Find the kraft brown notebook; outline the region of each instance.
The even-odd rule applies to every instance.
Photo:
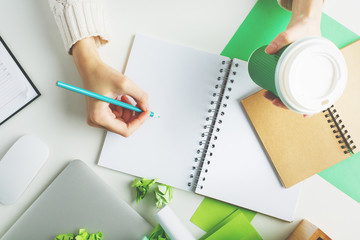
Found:
[[[284,186],[287,188],[351,156],[351,154],[359,152],[359,148],[356,148],[356,144],[360,144],[360,40],[341,49],[346,61],[348,69],[348,82],[345,90],[341,98],[330,108],[309,118],[305,118],[300,114],[273,106],[271,102],[265,99],[262,95],[265,90],[260,91],[246,98],[241,101],[267,152],[273,163]]]

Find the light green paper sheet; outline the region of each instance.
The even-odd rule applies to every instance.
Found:
[[[234,239],[239,240],[260,240],[262,239],[255,229],[244,215],[240,209],[238,209],[231,214],[226,218],[215,226],[210,230],[202,237],[198,240],[218,240],[223,239],[230,240]]]
[[[358,202],[360,202],[360,153],[356,153],[358,154],[353,155],[349,158],[323,171],[318,174],[323,178],[330,183]]]
[[[241,208],[216,200],[208,198],[204,198],[204,199],[192,217],[191,221],[206,232],[215,227],[218,223],[222,221],[232,213],[238,210],[244,215],[248,222],[251,222],[256,214],[255,212],[245,209]]]
[[[259,0],[255,5],[247,17],[236,32],[221,54],[221,55],[240,59],[247,61],[253,50],[261,46],[269,44],[279,33],[285,30],[292,14],[278,6],[277,0]],[[360,202],[360,153],[359,153],[319,173],[320,176],[333,185],[358,202]],[[342,48],[351,43],[359,39],[360,37],[327,15],[323,13],[322,17],[321,26],[322,36],[330,40],[335,43],[337,47]]]

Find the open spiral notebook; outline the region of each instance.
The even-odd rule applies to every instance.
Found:
[[[287,189],[283,188],[241,104],[240,100],[260,90],[250,79],[247,72],[247,63],[243,61],[205,52],[140,35],[137,35],[134,41],[125,74],[149,94],[151,110],[160,115],[159,119],[150,119],[128,139],[111,132],[107,133],[98,164],[102,166],[140,177],[158,178],[160,182],[185,190],[190,191],[282,219],[292,221],[301,185]]]

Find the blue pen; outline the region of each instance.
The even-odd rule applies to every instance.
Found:
[[[89,91],[63,82],[59,81],[57,81],[56,85],[65,89],[79,93],[93,98],[115,105],[131,110],[137,112],[144,112],[141,109],[130,104],[125,103],[108,97]],[[150,112],[150,117],[160,118],[158,116],[152,112]]]

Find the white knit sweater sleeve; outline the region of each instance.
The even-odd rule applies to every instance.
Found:
[[[62,36],[65,48],[71,55],[71,48],[76,42],[84,38],[95,36],[96,43],[98,47],[107,43],[109,39],[105,20],[104,19],[104,10],[102,0],[49,0],[50,7],[54,15],[58,27]]]

